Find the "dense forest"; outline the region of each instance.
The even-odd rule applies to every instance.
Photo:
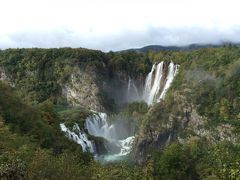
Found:
[[[9,49],[0,51],[0,179],[150,179],[238,179],[240,175],[240,80],[240,47],[231,44],[216,48],[202,48],[190,51],[153,51],[143,52],[129,51],[104,53],[96,50],[66,48],[54,49]],[[100,87],[97,96],[107,112],[112,115],[120,114],[136,122],[137,126],[136,140],[132,151],[125,160],[103,164],[95,160],[91,153],[81,151],[81,147],[65,137],[58,126],[62,122],[72,123],[73,121],[81,124],[91,112],[89,108],[82,106],[72,106],[62,94],[62,87],[71,80],[72,73],[80,69],[95,78],[85,80],[90,84],[95,84]],[[135,79],[140,79],[149,73],[153,64],[161,61],[168,62],[172,61],[180,65],[179,71],[166,95],[165,99],[149,107],[143,102],[128,102],[121,106],[117,106],[115,100],[106,97],[104,82],[116,83],[111,77],[131,77]],[[171,128],[174,133],[172,141],[163,148],[159,148],[151,139],[155,133],[168,131],[169,119],[171,119]],[[190,111],[195,112],[201,119],[201,127],[202,133],[197,134],[198,130],[194,131],[195,122],[188,126]],[[144,160],[140,162],[137,148],[142,141],[147,142],[143,154]]]

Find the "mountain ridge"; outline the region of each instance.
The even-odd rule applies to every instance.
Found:
[[[188,51],[195,50],[203,48],[217,48],[229,45],[229,44],[233,45],[238,46],[240,45],[240,43],[236,43],[228,42],[226,43],[218,43],[214,44],[208,43],[210,44],[204,44],[196,43],[185,45],[173,45],[167,46],[154,44],[141,47],[137,48],[133,48],[117,51],[118,52],[130,51],[143,52],[145,53],[149,51]]]

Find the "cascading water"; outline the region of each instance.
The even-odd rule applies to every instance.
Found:
[[[72,129],[67,128],[65,124],[61,122],[60,126],[61,130],[65,133],[65,136],[77,143],[81,145],[83,152],[89,152],[93,153],[95,158],[98,159],[106,161],[111,161],[115,160],[120,159],[120,157],[124,156],[130,153],[132,144],[134,139],[133,133],[132,135],[130,132],[131,136],[127,137],[125,136],[130,133],[125,133],[127,132],[125,127],[120,127],[115,124],[109,124],[107,120],[107,116],[105,113],[97,112],[93,111],[93,114],[88,117],[85,121],[85,131],[80,129],[78,125],[78,124],[75,123]],[[103,156],[99,156],[99,155],[95,147],[95,145],[94,141],[90,141],[87,137],[87,135],[85,132],[93,136],[98,137],[104,138],[108,143],[107,149],[109,153]],[[124,136],[118,134],[119,127],[125,129],[125,132],[120,130],[121,133],[127,134]],[[115,151],[112,151],[111,147],[114,146],[115,150]],[[118,149],[116,154],[116,147]]]
[[[89,134],[98,137],[102,137],[108,140],[116,139],[116,131],[114,125],[109,125],[107,121],[107,115],[104,113],[98,112],[100,113],[95,113],[91,116],[88,117],[85,122],[85,129],[87,129]]]
[[[148,105],[152,105],[153,103],[158,102],[162,99],[164,99],[165,95],[173,80],[178,70],[179,66],[180,65],[177,65],[172,62],[170,62],[166,70],[166,67],[167,63],[163,61],[162,62],[153,64],[152,68],[150,72],[147,76],[145,82],[143,91],[142,96],[138,94],[140,94],[133,80],[132,80],[130,76],[128,80],[127,94],[127,98],[128,98],[127,102],[137,101],[141,100],[145,101]]]
[[[145,85],[143,95],[143,100],[149,105],[153,103],[157,97],[160,88],[160,84],[162,75],[163,66],[163,62],[162,62],[158,64],[159,65],[154,64],[151,71],[147,76],[145,83]]]
[[[147,76],[145,82],[144,90],[142,99],[149,105],[154,104],[152,103],[158,102],[165,97],[165,95],[173,80],[178,70],[179,66],[180,65],[176,65],[172,62],[171,61],[168,67],[167,74],[167,75],[163,73],[167,73],[164,70],[164,62],[160,62],[159,64],[154,64],[152,68],[150,73]]]
[[[131,136],[123,140],[120,140],[118,141],[121,147],[121,150],[119,154],[118,155],[122,156],[126,155],[130,153],[133,141],[135,137],[136,136]]]
[[[80,144],[82,148],[83,152],[89,152],[93,153],[95,152],[94,150],[94,146],[92,142],[88,140],[87,136],[84,131],[81,131],[78,125],[78,124],[75,123],[72,129],[72,131],[68,128],[66,127],[64,123],[61,123],[60,126],[61,130],[65,133],[66,137],[67,137],[72,140],[78,144]]]
[[[165,95],[173,80],[178,70],[179,66],[180,65],[175,65],[173,64],[175,63],[171,62],[168,67],[168,74],[166,79],[166,83],[165,84],[162,92],[158,100],[158,102],[165,97]]]
[[[137,100],[141,99],[141,95],[140,97],[138,89],[136,86],[134,82],[131,78],[129,75],[128,80],[127,95],[127,102],[139,101]]]
[[[114,143],[119,149],[119,153],[113,154],[109,156],[106,156],[105,160],[111,161],[114,160],[118,159],[119,156],[124,156],[130,153],[132,144],[134,139],[134,136],[127,137],[123,139],[121,139],[117,132],[118,132],[116,128],[120,128],[115,126],[117,125],[115,124],[109,124],[107,120],[107,115],[104,113],[97,112],[99,113],[94,113],[93,115],[88,117],[85,122],[85,127],[90,135],[97,137],[102,137],[111,143]]]

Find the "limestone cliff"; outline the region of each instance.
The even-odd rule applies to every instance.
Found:
[[[8,84],[13,87],[14,87],[14,83],[11,82],[9,77],[7,76],[5,71],[3,67],[0,67],[0,81],[4,82]]]
[[[101,104],[99,97],[100,92],[98,87],[95,81],[94,80],[88,73],[79,70],[76,72],[71,74],[69,79],[66,83],[61,85],[62,89],[62,94],[66,99],[68,104],[74,106],[79,106],[92,109],[93,110],[103,112],[101,111],[105,111],[103,106]]]

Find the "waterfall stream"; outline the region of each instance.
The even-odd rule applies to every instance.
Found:
[[[141,98],[140,93],[139,95],[139,91],[137,87],[131,77],[129,75],[128,80],[127,95],[127,102],[139,101]]]
[[[134,139],[134,137],[133,135],[128,137],[120,138],[123,136],[118,133],[119,132],[119,128],[123,128],[123,131],[120,131],[123,133],[124,129],[126,132],[127,127],[119,127],[116,123],[110,124],[107,119],[107,115],[104,113],[97,112],[99,113],[94,113],[93,115],[88,117],[85,122],[85,129],[87,129],[89,134],[94,136],[97,137],[101,137],[105,139],[111,143],[114,143],[119,149],[119,153],[113,154],[111,154],[111,160],[114,160],[114,158],[118,158],[120,156],[124,156],[130,153],[132,144]]]
[[[145,82],[144,88],[143,95],[142,99],[149,105],[154,104],[152,103],[158,102],[162,99],[164,99],[165,95],[173,80],[178,70],[179,66],[180,65],[175,65],[172,61],[168,66],[168,67],[167,71],[164,71],[164,63],[163,61],[157,64],[154,64],[152,68],[150,73],[147,76]]]
[[[93,115],[88,117],[85,122],[85,129],[87,129],[89,134],[98,137],[102,137],[106,139],[107,140],[111,141],[116,140],[116,133],[115,126],[112,124],[111,126],[107,121],[107,116],[105,113],[97,112],[99,113],[94,113]]]
[[[116,124],[112,124],[108,123],[107,118],[107,114],[99,112],[94,111],[93,114],[88,117],[85,121],[85,128],[83,128],[87,130],[81,130],[77,124],[74,124],[72,130],[66,127],[64,123],[60,124],[60,126],[61,130],[65,133],[66,137],[81,145],[83,152],[89,152],[93,153],[96,159],[111,161],[118,159],[120,158],[118,157],[124,156],[130,153],[132,144],[134,139],[133,135],[122,139],[120,135],[118,135],[116,128]],[[99,159],[98,153],[96,150],[94,142],[89,140],[85,132],[86,131],[91,135],[97,137],[101,137],[103,138],[110,143],[112,143],[117,147],[119,152],[117,153],[111,153],[111,149],[108,149],[109,154],[110,156],[106,155],[102,156]]]
[[[78,124],[75,123],[72,129],[72,131],[68,128],[66,127],[64,123],[61,123],[60,126],[61,130],[65,133],[66,137],[67,137],[72,140],[78,144],[80,144],[82,148],[83,152],[89,152],[93,153],[95,152],[93,143],[89,140],[88,140],[87,136],[84,131],[81,131],[78,125]]]

